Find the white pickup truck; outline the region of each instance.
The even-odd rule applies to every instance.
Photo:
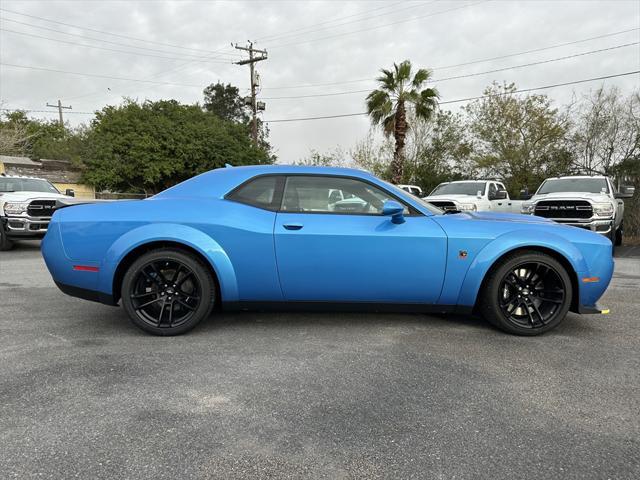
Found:
[[[443,183],[437,186],[424,200],[447,212],[472,211],[491,211],[509,213],[520,213],[521,201],[511,200],[503,182],[492,180],[463,180]]]
[[[623,225],[624,203],[619,199],[629,195],[620,194],[616,192],[610,179],[604,176],[566,176],[546,179],[531,198],[522,204],[521,213],[534,215],[548,218],[560,223],[583,228],[606,235],[614,245],[622,245],[624,223]]]
[[[38,239],[43,237],[46,231],[58,199],[68,199],[74,196],[73,190],[67,190],[65,195],[61,194],[54,185],[43,179],[18,176],[9,176],[2,174],[0,178],[0,251],[10,250],[16,240]]]

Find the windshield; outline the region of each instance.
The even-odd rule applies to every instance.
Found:
[[[462,182],[458,183],[454,183],[442,184],[437,187],[432,191],[430,195],[454,194],[467,195],[471,195],[475,196],[479,190],[484,193],[485,190],[486,182]]]
[[[52,184],[45,180],[24,178],[0,177],[0,193],[13,192],[23,192],[21,191],[36,192],[60,193]]]
[[[555,179],[545,180],[536,194],[544,194],[562,192],[575,192],[596,193],[600,193],[604,190],[605,193],[609,193],[608,185],[604,178],[567,178],[563,179]]]
[[[444,212],[440,209],[429,203],[417,196],[412,196],[411,199],[415,202],[417,202],[431,213],[435,215],[443,215]],[[385,181],[383,181],[386,187],[396,194],[401,198],[404,198],[408,192],[397,186]]]

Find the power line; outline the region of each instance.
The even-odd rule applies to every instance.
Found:
[[[268,41],[279,40],[285,38],[302,36],[342,26],[365,21],[383,16],[387,16],[391,14],[395,14],[402,11],[423,7],[437,2],[439,0],[432,0],[432,1],[417,5],[411,5],[396,9],[392,12],[386,12],[379,14],[366,17],[359,19],[319,28],[306,31],[300,33],[296,33],[277,35],[268,38]],[[386,7],[384,8],[389,8],[393,5],[397,5],[397,3]],[[260,41],[264,42],[265,38]]]
[[[60,34],[69,36],[82,38],[88,40],[119,46],[141,50],[172,55],[179,55],[179,52],[172,52],[145,47],[143,47],[97,38],[84,35],[67,32],[47,27],[40,26],[24,22],[22,22],[10,19],[2,18],[3,21],[15,23]],[[197,56],[193,54],[182,54],[183,56],[187,55],[191,58],[201,60],[207,58],[207,57],[200,55]],[[35,36],[36,35],[22,32],[18,32],[11,30],[11,32],[17,33],[21,33],[25,35]],[[232,55],[225,53],[221,53],[218,55]],[[47,37],[43,37],[52,40],[56,40]],[[103,47],[94,47],[98,49]]]
[[[361,16],[366,14],[364,11],[359,13],[327,20],[317,23],[287,31],[283,32],[285,35],[293,32],[297,32],[305,30],[312,28],[316,26],[323,25],[350,18]],[[380,10],[385,9],[391,8],[397,5],[404,3],[404,1],[400,1],[389,5],[386,5],[369,10],[368,14],[369,13]],[[275,35],[270,35],[257,39],[261,42],[266,40],[270,40],[274,37],[280,36],[282,34],[273,34]]]
[[[85,44],[69,41],[33,34],[6,29],[0,27],[0,31],[26,36],[48,40],[75,46],[98,49],[108,51],[138,56],[145,56],[171,60],[184,60],[184,58],[174,57],[170,57],[141,52],[137,52],[115,49],[93,45]],[[199,58],[197,61],[211,63],[230,63],[230,60],[207,60]]]
[[[408,22],[430,17],[474,6],[490,1],[492,0],[482,0],[477,2],[459,6],[431,13],[425,15],[417,16],[385,24],[352,31],[308,40],[303,40],[291,43],[272,46],[270,49],[280,48],[307,43],[313,43],[324,40],[334,38],[350,35],[363,32],[386,27]]]
[[[558,87],[578,84],[626,76],[640,74],[640,70],[627,72],[597,77],[543,86],[524,89],[519,89],[512,92],[477,96],[439,102],[440,105],[459,103],[482,99],[508,95],[549,89]],[[294,118],[288,119],[284,119],[264,120],[265,123],[275,123],[317,120],[350,117],[367,115],[367,112],[359,112],[357,113],[352,113],[322,116]],[[9,112],[22,111],[28,113],[54,113],[48,110],[14,109],[0,108],[0,111],[5,111]],[[96,112],[87,112],[73,111],[67,113],[71,114],[94,115]]]
[[[202,85],[180,83],[168,82],[160,82],[149,80],[112,76],[108,75],[85,73],[87,72],[78,72],[31,66],[22,65],[0,62],[0,65],[17,68],[42,71],[75,75],[116,80],[134,82],[146,83],[160,85],[162,85],[196,87],[200,88]]]
[[[638,45],[640,42],[634,42],[625,44],[599,49],[561,57],[523,64],[517,65],[486,71],[460,75],[431,80],[431,83],[437,83],[459,79],[500,72],[515,69],[522,68],[555,62],[608,51]],[[370,88],[363,90],[356,90],[318,94],[314,94],[291,96],[269,97],[263,97],[264,100],[272,100],[295,99],[321,97],[337,96],[370,92]]]
[[[63,22],[42,17],[23,13],[2,8],[0,8],[0,11],[2,11],[13,14],[40,20],[47,22],[61,25],[111,36],[133,40],[141,42],[160,45],[185,50],[198,51],[209,54],[219,53],[223,49],[227,47],[223,47],[215,51],[201,49],[154,41],[106,31],[82,26]],[[15,20],[9,20],[17,23],[22,23]],[[42,29],[47,27],[38,27]]]
[[[640,30],[639,27],[619,31],[581,39],[547,46],[503,55],[489,58],[479,59],[451,65],[434,67],[430,70],[436,71],[459,67],[503,59],[526,54],[539,52],[594,40],[623,34]],[[365,78],[361,79],[357,79],[344,81],[287,86],[263,87],[264,90],[298,89],[303,88],[307,88],[319,86],[330,86],[354,83],[371,82],[371,78]]]
[[[440,105],[466,102],[476,100],[519,93],[523,93],[554,88],[558,87],[578,84],[637,74],[640,74],[640,70],[598,77],[567,82],[554,84],[538,87],[523,89],[519,89],[511,92],[496,94],[484,95],[453,100],[439,102]],[[337,118],[349,117],[367,115],[367,111],[354,113],[311,117],[306,117],[286,119],[264,120],[265,123],[273,123],[318,120]]]

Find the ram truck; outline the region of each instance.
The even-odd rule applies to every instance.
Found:
[[[441,183],[428,196],[423,199],[447,213],[453,213],[465,211],[489,211],[511,213],[520,213],[520,201],[512,200],[502,182],[491,180],[466,180]]]
[[[56,206],[56,202],[61,199],[68,199],[74,196],[73,190],[68,189],[64,195],[52,184],[46,180],[30,177],[1,175],[0,180],[0,251],[10,250],[16,240],[41,239],[45,234]]]
[[[605,176],[565,176],[546,179],[531,198],[522,204],[521,213],[547,218],[559,223],[590,230],[599,233],[608,237],[614,246],[622,245],[624,224],[623,220],[624,212],[624,204],[621,199],[625,195],[617,193],[610,179]]]

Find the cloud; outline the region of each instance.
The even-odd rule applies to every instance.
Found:
[[[437,2],[325,1],[302,2],[290,1],[192,1],[103,1],[43,1],[23,2],[3,0],[1,8],[89,28],[85,30],[1,11],[2,28],[72,42],[64,43],[4,31],[0,33],[0,58],[3,63],[193,85],[189,86],[149,84],[0,66],[0,98],[8,108],[46,109],[45,104],[60,99],[78,112],[91,111],[119,102],[124,97],[143,99],[174,98],[187,103],[202,101],[202,89],[211,82],[221,81],[233,84],[246,91],[249,85],[248,68],[232,64],[239,52],[231,47],[231,42],[245,43],[250,38],[269,51],[269,59],[257,65],[262,79],[262,97],[294,96],[374,88],[374,80],[303,88],[278,88],[309,84],[340,82],[375,78],[378,69],[408,58],[418,67],[435,68],[436,84],[444,100],[476,96],[493,80],[516,82],[522,89],[635,70],[640,68],[640,49],[635,46],[535,66],[437,83],[438,78],[474,73],[555,58],[640,40],[639,31],[514,57],[446,69],[440,67],[519,52],[633,28],[640,28],[640,4],[633,1],[594,1],[464,2],[442,0]],[[289,163],[307,155],[310,149],[328,150],[340,145],[347,149],[368,132],[369,124],[365,116],[338,119],[271,124],[271,138],[281,160]],[[268,99],[264,119],[278,119],[363,112],[365,93],[338,96],[273,100]],[[559,103],[569,101],[574,91],[579,95],[599,86],[597,82],[545,91]],[[640,75],[606,80],[626,91],[640,87]],[[205,51],[217,51],[218,63],[195,62],[193,58],[205,55]],[[70,114],[66,117],[73,123],[89,120],[89,116]],[[33,25],[79,35],[73,36],[37,28]],[[130,54],[106,50],[107,48],[137,52]],[[96,45],[106,49],[88,48],[78,44]],[[54,111],[40,115],[55,119]],[[122,36],[105,35],[97,31],[111,32]],[[124,36],[148,40],[143,43]]]

